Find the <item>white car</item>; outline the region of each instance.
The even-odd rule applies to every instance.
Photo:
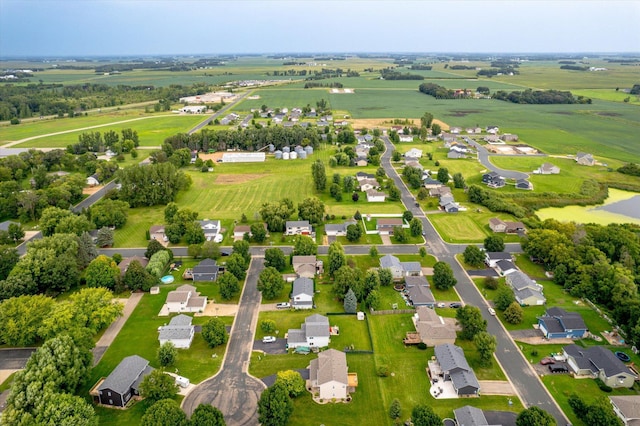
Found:
[[[224,236],[222,234],[218,234],[214,237],[213,241],[216,243],[221,243],[223,240]]]
[[[271,343],[276,342],[276,337],[274,336],[264,336],[262,340],[263,343]]]
[[[442,302],[438,303],[437,302],[437,307],[440,308],[445,308],[446,306],[446,304]]]
[[[491,307],[490,308],[489,306],[488,311],[490,314],[490,315],[494,316],[496,315],[496,311]]]
[[[286,309],[290,308],[291,304],[287,302],[283,302],[281,303],[277,303],[276,306],[277,309]]]

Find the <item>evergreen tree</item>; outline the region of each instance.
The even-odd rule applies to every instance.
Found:
[[[354,314],[357,310],[357,299],[355,295],[355,294],[351,288],[350,287],[344,298],[344,309],[346,313]]]

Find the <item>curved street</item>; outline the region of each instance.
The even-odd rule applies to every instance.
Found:
[[[258,425],[257,405],[260,395],[265,388],[264,383],[248,374],[248,367],[251,355],[261,296],[257,289],[257,279],[264,266],[262,258],[254,257],[247,272],[247,276],[240,302],[238,313],[235,318],[222,365],[218,374],[198,384],[183,400],[182,407],[189,417],[200,403],[210,404],[216,407],[223,413],[227,426]]]
[[[488,169],[497,172],[501,176],[505,178],[514,179],[526,179],[529,177],[527,173],[510,170],[501,169],[492,164],[489,158],[489,154],[488,150],[478,143],[470,138],[465,137],[466,142],[475,148],[476,148],[479,162],[484,165]]]
[[[413,214],[422,220],[430,254],[434,255],[439,261],[444,261],[450,265],[457,280],[456,289],[464,303],[479,307],[483,317],[488,323],[487,331],[496,337],[498,345],[495,354],[505,373],[526,407],[536,406],[550,413],[559,424],[566,424],[570,422],[538,378],[535,372],[497,318],[490,315],[485,307],[489,306],[467,274],[455,258],[455,254],[463,251],[465,246],[446,244],[419,207],[409,207]],[[381,164],[384,168],[387,175],[392,178],[402,194],[402,201],[405,206],[415,206],[415,199],[391,164],[391,154],[395,148],[388,138],[383,137],[387,149],[381,159]]]

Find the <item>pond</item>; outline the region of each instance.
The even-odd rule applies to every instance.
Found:
[[[606,225],[610,223],[631,223],[640,224],[640,195],[636,193],[614,189],[609,189],[609,196],[604,204],[595,206],[569,206],[561,208],[545,208],[537,211],[536,213],[541,220],[552,218],[561,221],[573,221],[579,223],[596,223],[602,225]]]

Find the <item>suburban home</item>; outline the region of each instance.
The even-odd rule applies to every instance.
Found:
[[[147,258],[139,256],[132,256],[134,257],[129,257],[122,260],[118,265],[119,268],[121,273],[121,276],[124,276],[129,266],[133,261],[137,260],[144,269],[148,264],[149,260]]]
[[[443,184],[439,181],[430,177],[431,176],[426,176],[428,177],[423,178],[422,183],[423,181],[423,186],[427,189],[433,189],[438,188],[443,186]],[[449,190],[450,192],[450,187]]]
[[[156,240],[160,242],[166,242],[165,227],[164,225],[155,225],[150,227],[149,231],[150,237],[150,239]]]
[[[482,133],[482,128],[480,127],[469,127],[471,128],[466,128],[466,133],[471,134],[478,134]]]
[[[501,134],[500,139],[506,142],[517,142],[518,140],[519,139],[517,134],[514,134],[506,133],[502,135]]]
[[[526,231],[524,224],[521,222],[517,222],[503,221],[498,218],[491,218],[489,221],[489,226],[492,231],[498,233],[503,233],[514,234],[524,232]]]
[[[414,136],[412,135],[407,135],[400,134],[398,135],[399,139],[399,142],[413,142],[414,140]]]
[[[430,346],[435,346],[447,343],[454,344],[456,339],[456,329],[453,321],[448,321],[439,315],[432,309],[425,306],[417,306],[416,312],[412,318],[413,322],[422,342]]]
[[[366,173],[364,172],[359,172],[357,173],[356,174],[356,178],[358,182],[361,182],[363,180],[370,179],[375,180],[375,175]]]
[[[296,274],[300,277],[313,278],[315,275],[323,273],[323,261],[317,260],[315,255],[310,255],[308,256],[292,256],[292,266]]]
[[[431,290],[430,285],[426,277],[419,275],[421,276],[407,276],[405,279],[405,293],[408,299],[414,307],[424,306],[427,307],[435,307],[435,299]]]
[[[547,308],[545,315],[538,318],[539,329],[543,332],[544,336],[549,339],[558,338],[582,338],[586,335],[588,330],[584,321],[579,313],[573,312],[568,312],[561,308],[557,307]]]
[[[448,202],[448,203],[443,206],[442,205],[443,210],[447,213],[455,213],[459,211],[460,211],[460,207],[457,203],[453,202]]]
[[[449,132],[452,134],[460,134],[462,130],[460,127],[450,127]]]
[[[526,231],[525,225],[521,222],[515,222],[507,221],[505,222],[506,226],[506,231],[504,231],[508,234],[516,234],[525,233]]]
[[[220,231],[221,227],[219,220],[210,220],[206,219],[198,221],[199,224],[204,233],[204,235],[207,241],[211,241],[217,236]]]
[[[468,405],[454,410],[454,417],[457,425],[462,426],[486,426],[488,425],[515,426],[518,414],[519,413],[505,411],[483,410]]]
[[[194,282],[201,281],[216,281],[218,275],[220,271],[220,268],[217,264],[215,260],[211,259],[204,259],[197,265],[193,267],[192,272]]]
[[[304,220],[302,221],[286,221],[285,235],[312,235],[313,233],[312,227],[308,221]]]
[[[97,174],[93,174],[86,178],[86,184],[91,187],[97,186],[100,185],[100,182]]]
[[[22,225],[20,223],[8,220],[6,221],[0,222],[0,231],[3,231],[8,232],[9,228],[10,225],[13,224],[20,226]]]
[[[449,186],[445,186],[440,183],[440,186],[434,187],[429,189],[429,195],[432,197],[441,197],[447,195],[452,195],[452,192],[450,187]]]
[[[446,380],[450,380],[458,396],[464,397],[479,396],[480,386],[475,374],[468,363],[461,348],[453,344],[446,343],[434,347],[435,356],[437,361],[437,366],[433,366],[433,364],[430,360],[429,366],[431,377],[438,376]]]
[[[504,252],[485,252],[485,262],[489,268],[495,268],[498,261],[505,260],[512,261],[512,257],[510,253]]]
[[[366,191],[367,202],[384,202],[386,199],[386,195],[384,192],[380,192],[373,189],[370,189]]]
[[[595,160],[592,155],[591,153],[577,152],[575,160],[578,164],[582,165],[591,166],[595,165]]]
[[[309,384],[312,392],[317,393],[319,398],[323,400],[343,400],[347,399],[349,392],[354,392],[357,385],[357,375],[348,373],[348,369],[345,353],[334,349],[329,349],[319,353],[318,358],[311,361],[309,367]]]
[[[529,190],[533,190],[533,184],[526,179],[517,179],[515,187],[517,189]]]
[[[325,231],[326,235],[331,236],[346,236],[348,226],[353,224],[357,224],[355,220],[348,220],[343,223],[339,224],[325,224]]]
[[[359,185],[360,191],[365,191],[365,192],[379,187],[379,184],[377,180],[368,178],[366,179],[359,180]]]
[[[203,312],[207,303],[207,296],[200,296],[200,293],[196,291],[196,287],[185,284],[168,293],[166,301],[166,306],[168,313],[172,313],[195,312],[193,313]]]
[[[449,151],[447,155],[447,158],[452,159],[457,159],[466,158],[466,154],[457,150],[453,150],[453,149]]]
[[[550,163],[543,163],[539,168],[533,171],[534,174],[541,174],[545,175],[552,174],[559,174],[560,172],[560,168]]]
[[[317,313],[306,318],[300,329],[289,329],[287,335],[287,348],[295,348],[299,346],[318,347],[325,347],[329,345],[330,339],[330,327],[328,318]]]
[[[608,396],[615,413],[622,421],[625,426],[640,426],[640,395],[630,395],[628,396]]]
[[[519,270],[511,260],[500,260],[496,262],[496,265],[494,269],[498,272],[500,276],[503,276],[515,271]]]
[[[244,238],[244,234],[249,234],[250,238],[252,235],[251,230],[251,226],[247,225],[236,225],[233,230],[234,234],[234,239],[240,239]],[[268,231],[266,223],[262,223],[263,226],[265,230],[268,234]]]
[[[358,167],[365,167],[368,165],[368,161],[366,157],[358,157],[355,162],[355,165]]]
[[[503,145],[506,143],[500,139],[498,135],[492,134],[488,134],[482,139],[488,143],[492,145]]]
[[[492,188],[497,188],[504,187],[505,185],[505,179],[498,174],[497,172],[493,171],[492,172],[486,173],[483,175],[482,180],[483,183]]]
[[[422,171],[425,168],[415,159],[411,158],[407,158],[406,160],[405,158],[405,167],[412,167]]]
[[[404,154],[405,158],[421,158],[423,154],[423,151],[419,149],[415,148],[412,148]]]
[[[393,235],[394,228],[399,226],[403,226],[403,222],[402,218],[378,218],[376,224],[376,230],[382,235]]]
[[[305,277],[299,277],[294,280],[291,295],[292,307],[296,309],[309,309],[313,308],[314,284],[313,279]]]
[[[404,275],[404,270],[401,263],[398,258],[392,255],[388,254],[380,258],[380,268],[386,268],[391,270],[392,276],[394,280],[400,280]]]
[[[454,134],[449,133],[445,133],[443,132],[440,136],[443,141],[443,142],[448,143],[453,142],[457,140],[457,136]]]
[[[94,398],[95,401],[101,404],[119,407],[125,407],[132,397],[140,395],[139,386],[145,376],[151,373],[154,369],[149,366],[149,361],[137,355],[133,355],[124,358],[112,372],[106,378],[102,378],[92,389],[90,393]]]
[[[593,346],[588,348],[584,348],[576,345],[570,345],[563,348],[563,353],[567,360],[568,364],[576,376],[590,376],[594,378],[598,378],[608,386],[614,388],[624,387],[628,388],[632,388],[637,377],[631,370],[608,349],[601,346]]]
[[[170,342],[177,348],[184,349],[189,349],[193,339],[195,331],[195,328],[192,324],[192,317],[182,314],[173,317],[168,324],[159,328],[159,336],[158,338],[160,345]]]
[[[543,294],[543,287],[532,280],[525,274],[518,270],[506,275],[506,283],[513,289],[515,298],[518,303],[523,306],[540,305],[545,304],[546,300]]]
[[[499,127],[497,126],[493,126],[487,126],[486,128],[486,132],[490,134],[495,134],[499,133]]]

